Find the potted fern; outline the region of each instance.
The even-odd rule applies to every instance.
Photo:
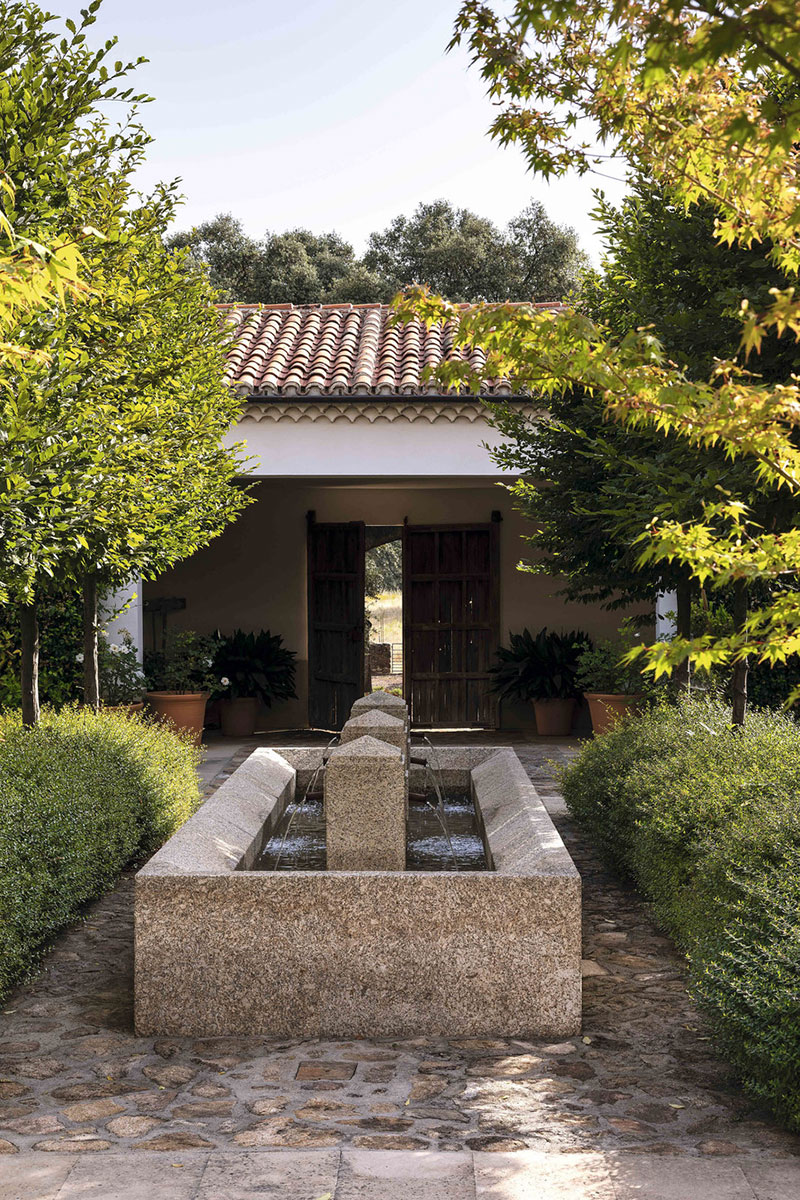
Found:
[[[591,644],[588,635],[580,631],[557,633],[542,629],[534,637],[527,628],[521,633],[509,635],[510,647],[500,647],[496,653],[497,663],[489,670],[493,678],[492,688],[502,699],[530,701],[533,705],[538,733],[543,736],[567,736],[570,732],[576,701],[580,694],[576,674],[581,655]]]
[[[222,732],[226,736],[246,737],[255,732],[259,703],[271,708],[273,702],[296,697],[295,687],[295,653],[285,648],[280,635],[272,635],[269,630],[256,633],[237,630],[230,636],[216,635],[213,668],[215,678],[214,697],[219,700]]]

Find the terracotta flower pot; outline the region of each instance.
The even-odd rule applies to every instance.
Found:
[[[103,711],[116,713],[128,716],[134,715],[142,712],[144,708],[144,701],[138,701],[126,704],[112,705],[103,705]]]
[[[603,734],[613,727],[617,722],[630,713],[635,711],[642,698],[642,694],[616,694],[590,693],[586,692],[585,697],[589,706],[592,722],[593,731],[595,735]]]
[[[239,697],[220,700],[220,708],[221,728],[224,736],[233,737],[245,737],[252,736],[255,730],[258,707],[258,701],[256,697]]]
[[[178,729],[187,731],[192,733],[197,744],[201,743],[208,692],[194,693],[185,693],[152,691],[147,693],[147,700],[151,709],[156,716],[171,723]]]
[[[555,736],[559,737],[568,736],[571,730],[573,716],[576,702],[574,698],[566,699],[551,699],[533,700],[533,705],[536,719],[537,733],[541,736]]]

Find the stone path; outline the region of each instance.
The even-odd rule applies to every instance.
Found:
[[[653,1156],[589,1153],[556,1155],[533,1151],[498,1153],[460,1151],[445,1155],[430,1151],[370,1151],[336,1150],[192,1152],[155,1159],[130,1152],[90,1156],[21,1156],[0,1168],[0,1200],[151,1200],[279,1200],[498,1200],[780,1200],[797,1200],[797,1168],[779,1163],[768,1167],[751,1160],[716,1162],[685,1157],[666,1162]]]
[[[213,1197],[399,1195],[391,1171],[430,1182],[420,1196],[576,1197],[788,1200],[800,1197],[800,1142],[751,1107],[712,1050],[706,1030],[687,996],[684,965],[668,940],[656,932],[638,895],[608,876],[566,816],[548,760],[570,754],[564,747],[526,742],[515,749],[550,809],[584,878],[584,1035],[560,1042],[468,1038],[359,1041],[137,1038],[131,1027],[132,875],[87,911],[85,922],[60,937],[36,979],[10,996],[0,1014],[0,1200],[103,1196]],[[211,788],[250,749],[216,746],[205,774]],[[383,1184],[368,1171],[390,1172]]]

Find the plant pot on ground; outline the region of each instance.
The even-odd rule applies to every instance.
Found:
[[[295,653],[283,647],[281,635],[272,635],[269,630],[256,633],[235,630],[230,636],[216,635],[213,665],[215,680],[214,697],[219,703],[222,732],[224,736],[241,737],[251,736],[255,732],[259,703],[269,708],[277,701],[295,698]]]
[[[167,636],[163,650],[148,652],[145,657],[145,671],[148,683],[147,701],[154,714],[177,728],[191,732],[198,745],[202,738],[206,704],[213,681],[212,666],[215,646],[212,638],[190,631],[171,631]]]
[[[589,707],[594,735],[602,735],[627,716],[637,711],[651,685],[645,682],[636,663],[625,662],[626,655],[640,643],[631,625],[627,621],[621,628],[618,638],[601,640],[581,654],[577,675],[577,682],[583,690]]]
[[[99,639],[98,658],[101,706],[106,710],[131,715],[142,712],[144,707],[143,697],[146,685],[143,670],[139,661],[137,647],[129,630],[121,630],[116,640],[110,640],[106,634]]]
[[[581,694],[576,682],[576,673],[582,652],[591,645],[588,635],[580,631],[559,634],[543,628],[534,637],[527,628],[520,634],[509,634],[510,647],[500,647],[496,653],[497,663],[490,669],[492,688],[501,699],[529,701],[533,704],[539,736],[567,736],[570,732],[577,698]]]

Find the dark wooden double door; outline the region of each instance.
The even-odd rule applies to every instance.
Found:
[[[498,707],[489,689],[489,670],[499,639],[499,522],[476,525],[403,526],[403,632],[404,690],[414,725],[433,727],[495,727]],[[364,523],[319,523],[308,521],[309,656],[309,722],[314,727],[335,730],[341,728],[353,703],[363,692],[364,664]]]

